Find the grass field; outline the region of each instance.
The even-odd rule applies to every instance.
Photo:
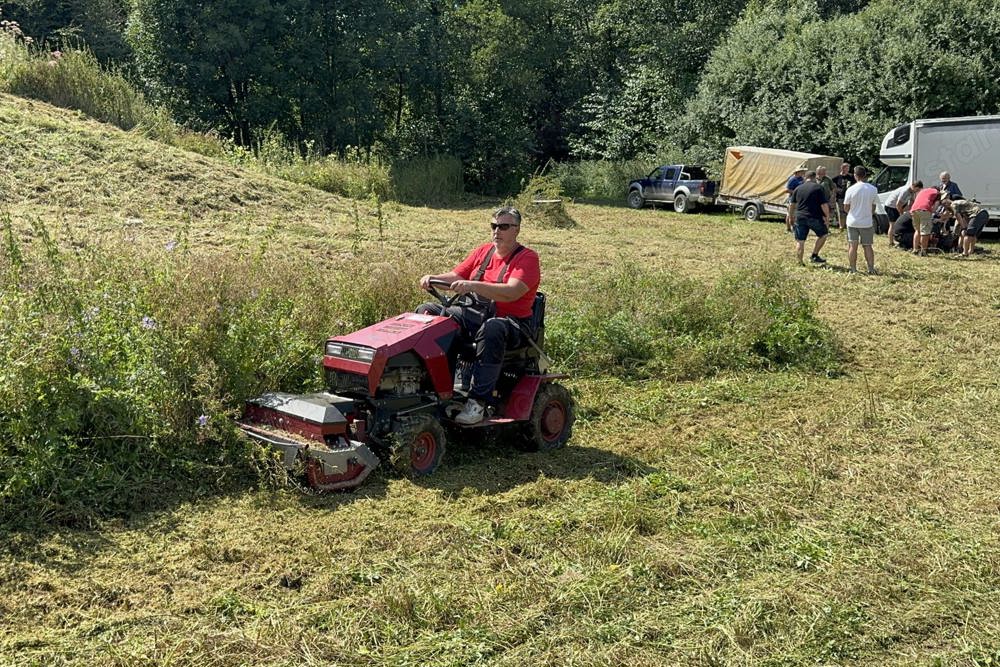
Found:
[[[846,240],[836,231],[827,245],[828,268],[793,267],[792,243],[782,224],[748,223],[726,213],[681,216],[665,211],[570,205],[576,228],[539,228],[526,219],[521,239],[539,251],[552,308],[588,300],[595,280],[625,263],[713,283],[722,271],[771,260],[788,266],[788,279],[805,285],[844,351],[842,372],[729,372],[689,381],[595,373],[569,380],[581,413],[570,445],[559,452],[526,455],[500,441],[477,449],[452,443],[440,472],[417,482],[379,474],[354,493],[316,496],[263,484],[231,484],[166,498],[150,511],[98,522],[89,529],[48,528],[0,534],[0,665],[911,665],[994,665],[1000,663],[1000,504],[996,467],[1000,356],[1000,248],[990,242],[975,259],[919,258],[877,245],[878,277],[846,274]],[[1,97],[0,158],[4,204],[15,226],[36,217],[80,244],[127,240],[154,253],[185,228],[195,253],[236,253],[270,234],[281,253],[298,262],[336,265],[347,253],[371,258],[359,280],[449,266],[487,233],[488,205],[457,210],[362,205],[142,141],[42,104]]]

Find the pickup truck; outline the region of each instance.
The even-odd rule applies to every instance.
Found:
[[[688,165],[664,165],[658,167],[645,177],[631,181],[628,186],[627,203],[630,208],[639,209],[649,202],[672,203],[674,211],[681,213],[689,212],[700,204],[709,205],[714,203],[717,190],[717,183],[709,179],[705,167]]]

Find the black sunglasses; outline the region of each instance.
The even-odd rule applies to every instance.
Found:
[[[511,223],[499,223],[491,222],[490,226],[492,230],[508,231],[512,227],[518,227],[519,225]]]

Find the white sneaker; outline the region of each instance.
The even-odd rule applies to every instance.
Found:
[[[478,401],[470,398],[466,402],[461,412],[454,417],[455,422],[462,425],[473,425],[482,421],[485,414],[484,406]]]

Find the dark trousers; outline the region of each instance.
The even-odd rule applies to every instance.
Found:
[[[484,310],[460,306],[452,306],[446,309],[440,304],[426,303],[418,307],[416,312],[423,314],[442,315],[450,316],[459,323],[464,341],[475,345],[475,360],[472,370],[472,380],[468,397],[483,401],[490,400],[500,375],[503,361],[506,350],[524,345],[523,334],[515,318],[494,317]]]

